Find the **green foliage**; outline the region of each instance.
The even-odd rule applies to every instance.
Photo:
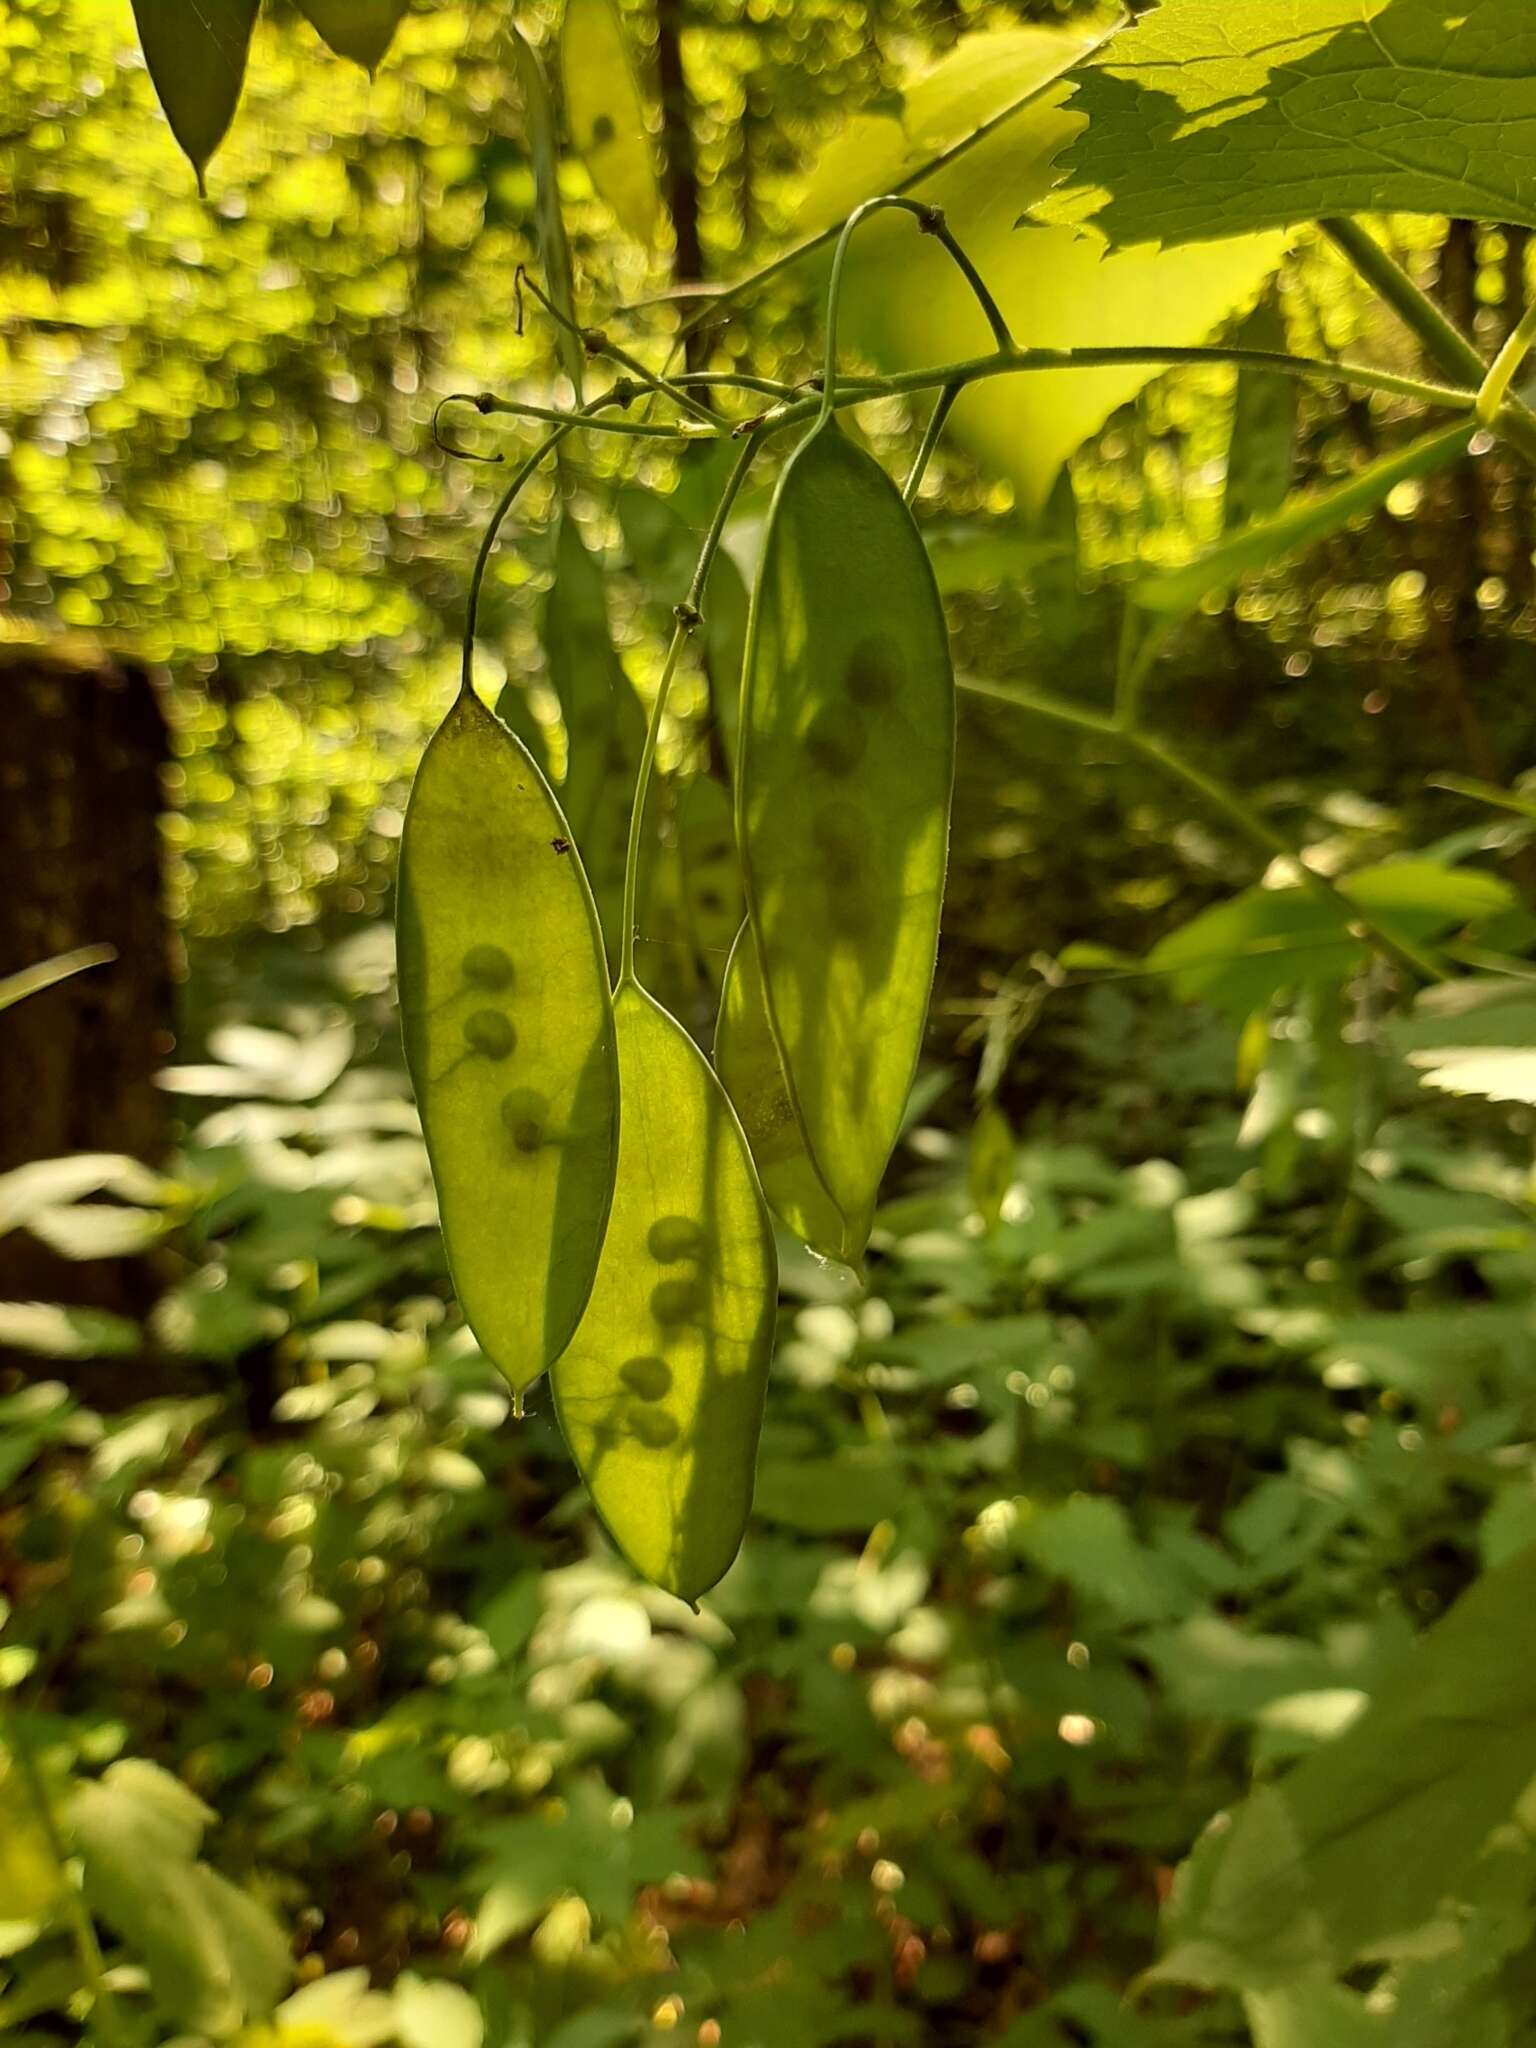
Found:
[[[1233,1815],[1218,1817],[1203,1836],[1169,1903],[1166,1953],[1153,1977],[1265,1991],[1310,1978],[1336,1976],[1360,1958],[1414,1954],[1409,1938],[1435,1926],[1447,1899],[1464,1898],[1475,1866],[1530,1784],[1536,1689],[1525,1633],[1536,1570],[1536,1548],[1527,1548],[1486,1575],[1383,1679],[1379,1698],[1339,1736],[1273,1786],[1261,1788]]]
[[[192,164],[201,192],[206,164],[228,129],[241,89],[250,39],[260,0],[139,0],[134,0],[134,13],[150,74],[176,140]]]
[[[771,511],[754,598],[744,674],[737,830],[766,1016],[808,1162],[841,1217],[837,1237],[815,1248],[854,1264],[861,1262],[873,1208],[912,1085],[925,1026],[947,859],[953,771],[954,687],[942,607],[912,518],[884,472],[828,419],[815,428],[786,464]]]
[[[559,57],[565,116],[573,144],[585,163],[595,188],[626,232],[646,246],[654,242],[661,216],[661,203],[652,158],[646,107],[635,79],[618,14],[611,0],[568,0],[561,26]]]
[[[1084,187],[1065,202],[1074,217],[1087,212],[1116,246],[1153,240],[1171,245],[1335,215],[1403,211],[1536,223],[1536,157],[1527,84],[1536,50],[1530,16],[1520,0],[1473,0],[1452,14],[1434,0],[1253,0],[1235,10],[1221,0],[1165,0],[1083,73],[1073,105],[1091,124],[1071,160]],[[1034,196],[1020,186],[1021,209]]]
[[[209,819],[237,795],[219,734],[241,732],[273,859],[351,770],[314,762],[350,743],[380,865],[419,728],[440,710],[471,476],[425,445],[437,400],[498,380],[562,422],[587,381],[623,380],[562,447],[558,539],[476,569],[464,655],[502,666],[507,734],[466,690],[429,749],[405,829],[401,990],[425,1144],[389,1058],[387,962],[365,933],[307,977],[293,946],[221,984],[193,958],[192,1059],[164,1077],[190,1127],[166,1169],[96,1150],[0,1175],[0,1220],[81,1284],[0,1306],[0,1342],[69,1374],[1,1395],[0,2029],[136,2048],[164,2039],[576,2048],[690,2032],[736,2044],[994,2040],[1009,2048],[1513,2047],[1536,2023],[1529,1660],[1521,1654],[1535,1538],[1527,812],[1454,664],[1522,567],[1519,409],[1492,409],[1485,563],[1447,547],[1454,602],[1429,587],[1436,530],[1398,532],[1466,448],[1482,359],[1378,246],[1343,240],[1454,390],[1372,328],[1364,365],[1331,261],[1262,229],[1335,205],[1521,202],[1519,23],[1491,0],[1449,19],[1402,0],[1335,17],[1171,0],[1069,79],[1107,25],[1026,28],[987,9],[957,47],[903,9],[900,69],[874,45],[878,7],[759,9],[783,114],[732,9],[704,9],[666,59],[709,105],[666,109],[670,203],[707,167],[693,238],[734,271],[723,325],[655,298],[621,343],[586,308],[664,287],[667,238],[626,10],[577,1],[520,33],[493,7],[302,9],[337,48],[374,62],[399,21],[399,62],[371,89],[327,78],[330,148],[314,148],[313,46],[278,8],[260,26],[218,218],[156,198],[132,263],[82,276],[22,176],[1,223],[44,260],[3,292],[22,319],[5,559],[35,616],[145,628],[141,650],[232,664],[178,689],[176,774]],[[1273,771],[1271,708],[1246,666],[1281,606],[1310,663],[1381,585],[1439,669],[1472,767],[1438,785],[1501,808],[1452,837],[1337,785],[1352,729],[1331,709]],[[120,219],[148,100],[105,26],[61,0],[35,0],[0,29],[31,103],[12,157],[53,156],[59,105],[85,140],[58,180],[94,222]],[[950,633],[972,684],[1050,722],[963,760],[961,891],[1008,876],[945,962],[938,1019],[948,1063],[919,1074],[952,786]],[[807,249],[884,184],[948,211],[870,220],[834,277],[828,391],[808,390]],[[229,120],[202,41],[166,42],[162,13],[147,62],[198,171]],[[310,651],[337,663],[346,713],[273,766],[274,678]],[[1282,178],[1295,133],[1362,96],[1406,125],[1408,155],[1379,176],[1373,115]],[[1068,146],[1104,190],[1099,227],[1016,226]],[[1152,660],[1231,631],[1231,732],[1192,663],[1164,682]],[[742,484],[760,442],[822,409],[772,506]],[[504,283],[538,245],[546,333],[508,333]],[[540,1406],[514,1431],[507,1397],[555,1355],[553,1393],[587,1501]],[[831,138],[802,116],[838,112],[827,74],[889,88]],[[524,398],[489,396],[453,417],[483,456]],[[1262,148],[1262,173],[1210,214],[1210,168]],[[1254,346],[1309,386],[1267,418]],[[291,548],[283,598],[230,583]],[[122,288],[141,267],[158,285],[125,341]],[[751,918],[729,839],[727,778],[736,782]],[[615,1003],[582,860],[607,898]],[[936,399],[904,496],[888,480]],[[1320,549],[1336,605],[1288,564]],[[1239,342],[1158,373],[1233,320]],[[1167,247],[1115,247],[1154,214]],[[723,444],[747,443],[717,506]],[[544,80],[561,55],[565,132]]]
[[[772,1344],[777,1272],[771,1228],[751,1156],[724,1091],[684,1029],[631,981],[621,982],[614,1008],[619,1061],[621,1122],[613,1205],[586,1314],[553,1368],[552,1383],[561,1424],[603,1523],[623,1553],[649,1579],[692,1603],[717,1582],[736,1554],[746,1526]]]
[[[452,706],[419,770],[403,835],[398,937],[400,997],[407,1055],[436,1176],[445,1235],[459,1296],[476,1335],[518,1392],[536,1380],[571,1339],[597,1272],[618,1153],[619,1088],[613,1014],[596,907],[566,819],[530,756],[467,688]]]

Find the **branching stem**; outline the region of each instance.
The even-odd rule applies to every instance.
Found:
[[[754,436],[743,446],[723,491],[701,549],[686,597],[675,607],[675,625],[653,701],[636,782],[626,849],[621,925],[619,987],[636,981],[634,958],[638,900],[638,883],[645,811],[661,727],[673,677],[687,641],[702,622],[701,606],[709,573],[721,545],[726,524],[757,451],[758,442]]]
[[[1384,954],[1411,971],[1417,979],[1432,982],[1446,980],[1445,971],[1432,956],[1376,923],[1329,877],[1308,866],[1298,849],[1228,786],[1193,763],[1165,739],[1122,723],[1117,717],[1089,710],[1046,692],[989,683],[979,678],[961,677],[958,685],[967,692],[1003,702],[1117,742],[1171,779],[1181,782],[1223,815],[1265,856],[1284,860],[1294,869],[1301,881]]]

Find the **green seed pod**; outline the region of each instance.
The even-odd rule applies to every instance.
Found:
[[[494,993],[505,992],[513,986],[515,975],[512,959],[500,946],[480,944],[470,948],[463,958],[461,969],[465,981],[475,987]]]
[[[811,1165],[768,1020],[751,928],[743,924],[726,967],[714,1047],[715,1068],[741,1120],[769,1204],[787,1227],[823,1257],[857,1266],[863,1247],[848,1242],[844,1220]]]
[[[406,1051],[438,1192],[446,1250],[463,1311],[479,1343],[520,1393],[557,1356],[581,1318],[597,1268],[617,1157],[618,1073],[609,985],[596,914],[578,855],[553,851],[553,840],[570,847],[564,816],[528,753],[471,694],[457,699],[425,753],[412,794],[402,845],[398,922],[400,1006]],[[499,976],[502,961],[518,963],[502,1010],[477,1005],[488,963]],[[514,1054],[519,1086],[509,1093],[507,1066]]]
[[[463,1040],[471,1050],[495,1061],[502,1061],[511,1056],[516,1044],[516,1031],[509,1019],[500,1012],[482,1008],[466,1018],[462,1027]]]
[[[777,1278],[772,1230],[741,1128],[720,1085],[681,1026],[632,982],[621,985],[614,1002],[624,1107],[616,1189],[598,1277],[582,1324],[551,1374],[561,1425],[605,1527],[636,1568],[659,1585],[691,1601],[715,1583],[736,1555],[748,1515],[772,1340]],[[656,1223],[695,1222],[705,1249],[695,1275],[659,1280],[649,1239]]]
[[[549,1104],[547,1098],[534,1089],[520,1088],[508,1092],[499,1103],[499,1114],[518,1151],[529,1153],[537,1151],[549,1137]]]
[[[694,1219],[682,1216],[660,1218],[647,1233],[647,1249],[655,1260],[666,1262],[701,1258],[706,1248],[703,1229]]]
[[[768,1026],[806,1155],[842,1220],[840,1257],[861,1257],[883,1173],[899,1132],[920,1052],[933,976],[948,845],[954,750],[954,687],[942,606],[922,542],[897,488],[830,420],[817,426],[785,465],[771,512],[753,602],[743,694],[737,829]]]
[[[619,1377],[624,1386],[644,1401],[660,1401],[670,1389],[672,1384],[671,1368],[658,1355],[644,1355],[629,1359],[621,1366]]]

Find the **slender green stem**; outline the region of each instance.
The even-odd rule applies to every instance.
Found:
[[[460,696],[472,694],[473,656],[478,610],[483,580],[503,522],[522,491],[544,461],[577,425],[581,414],[566,420],[542,440],[516,471],[493,512],[482,538],[470,579],[462,646]]]
[[[941,389],[930,414],[921,443],[903,489],[903,500],[909,506],[913,503],[944,426],[963,388],[957,384],[949,384]]]
[[[1123,738],[1122,729],[1113,716],[1079,705],[1050,693],[1020,685],[994,683],[979,677],[960,675],[956,685],[965,692],[1027,710],[1056,722],[1108,738]]]
[[[68,1855],[49,1794],[19,1711],[8,1700],[4,1705],[5,1740],[15,1759],[38,1823],[58,1872],[61,1909],[67,1922],[81,1970],[102,2023],[102,2032],[113,2041],[123,2038],[116,2002],[106,1980],[106,1968],[93,1923],[80,1891],[70,1875]]]
[[[977,269],[948,228],[941,209],[894,194],[886,194],[869,199],[854,209],[842,226],[834,255],[827,297],[825,363],[819,421],[824,422],[831,416],[837,383],[837,327],[841,301],[843,272],[853,235],[863,220],[885,210],[906,212],[917,221],[922,231],[938,240],[964,276],[987,319],[999,353],[1016,354],[1016,348],[1002,311]]]
[[[1343,253],[1360,275],[1421,341],[1429,355],[1447,374],[1479,386],[1486,373],[1486,364],[1473,344],[1414,282],[1392,255],[1357,219],[1330,216],[1320,223],[1324,233]]]
[[[673,678],[686,642],[702,622],[701,605],[709,573],[721,545],[727,521],[759,446],[754,435],[743,446],[723,491],[699,555],[686,597],[675,609],[676,623],[656,690],[639,767],[627,839],[623,893],[619,986],[636,981],[634,958],[638,905],[638,884],[644,817],[660,731]]]
[[[1123,616],[1117,658],[1115,706],[1117,723],[1127,732],[1135,728],[1139,716],[1142,692],[1148,674],[1180,620],[1178,616],[1163,618],[1138,616],[1138,607],[1128,603]],[[1144,626],[1138,640],[1136,629],[1138,621]]]
[[[1358,220],[1334,216],[1320,222],[1324,231],[1360,274],[1420,340],[1429,356],[1445,372],[1478,388],[1479,400],[1486,389],[1490,368],[1474,344],[1418,286],[1384,246]],[[1491,416],[1485,418],[1480,402],[1477,408],[1482,423],[1496,431],[1529,462],[1536,463],[1536,416],[1518,400],[1491,408]]]
[[[446,396],[439,404],[438,412],[451,403],[468,403],[483,416],[507,415],[557,425],[579,425],[626,437],[679,441],[721,438],[731,431],[724,421],[709,429],[701,422],[679,422],[668,424],[594,417],[590,402],[582,408],[557,408],[530,401],[503,399],[488,393],[455,392]],[[635,387],[627,381],[615,384],[602,398],[613,406],[627,404],[635,395]]]
[[[1526,308],[1518,323],[1499,351],[1478,393],[1476,411],[1480,423],[1488,427],[1494,426],[1515,377],[1536,340],[1536,302]]]
[[[906,395],[1008,375],[1041,371],[1141,366],[1232,365],[1320,383],[1342,384],[1406,398],[1419,404],[1461,414],[1473,411],[1476,389],[1434,383],[1366,365],[1227,347],[1150,346],[1019,349],[878,377],[839,377],[831,401],[839,409],[886,397]],[[733,427],[721,422],[712,431],[701,422],[657,423],[605,419],[485,394],[452,393],[440,403],[471,403],[483,415],[509,415],[658,440],[693,441],[764,429],[775,431],[813,417],[824,409],[826,394],[782,399],[784,388],[765,380],[731,379],[743,388],[782,398],[769,412]],[[620,403],[623,386],[606,395]]]
[[[1237,794],[1197,766],[1162,737],[1122,725],[1117,718],[1089,710],[1045,692],[988,683],[978,678],[960,677],[957,683],[965,691],[1006,703],[1118,742],[1172,779],[1180,781],[1227,818],[1256,847],[1272,858],[1281,858],[1294,868],[1302,882],[1378,948],[1425,981],[1443,981],[1446,973],[1433,957],[1374,923],[1332,879],[1307,866],[1297,849]]]
[[[635,932],[638,914],[638,882],[643,821],[663,714],[675,670],[692,628],[679,617],[667,651],[652,707],[633,796],[626,852],[622,910],[621,951],[618,987],[636,980],[634,960]]]
[[[651,370],[640,360],[611,339],[604,330],[582,325],[558,306],[523,266],[519,265],[514,278],[514,291],[518,299],[520,332],[520,294],[525,288],[558,325],[574,337],[588,356],[605,358],[619,365],[652,391],[667,398],[682,411],[713,427],[720,425],[718,413],[695,399],[677,383]]]

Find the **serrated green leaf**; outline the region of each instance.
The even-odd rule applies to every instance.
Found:
[[[259,0],[133,0],[134,14],[149,73],[176,140],[193,165],[201,191],[206,164],[227,131],[239,98]]]
[[[232,2034],[247,2020],[269,2014],[291,1974],[290,1952],[282,1931],[261,1906],[195,1857],[205,1826],[216,1817],[172,1775],[143,1760],[131,1759],[112,1765],[100,1780],[80,1787],[69,1806],[69,1826],[83,1860],[86,1896],[95,1911],[126,1941],[147,1970],[159,2005],[179,2024],[222,2038]]]
[[[1266,1992],[1293,1986],[1298,1974],[1331,1976],[1426,1922],[1467,1880],[1493,1829],[1508,1816],[1531,1779],[1536,1742],[1536,1661],[1529,1655],[1529,1617],[1536,1588],[1535,1545],[1481,1578],[1383,1681],[1365,1715],[1275,1785],[1267,1785],[1210,1827],[1181,1871],[1167,1913],[1168,1952],[1150,1978]]]
[[[1348,213],[1407,211],[1536,225],[1536,14],[1521,0],[1343,0],[1168,0],[1117,38],[1082,76],[1075,107],[1089,117],[1089,130],[1072,153],[1072,170],[1096,201],[1095,223],[1116,246],[1152,241],[1172,245]],[[1063,206],[1080,215],[1084,194],[1063,195]]]
[[[1083,126],[1075,101],[1058,81],[1072,31],[1003,30],[971,37],[905,90],[909,123],[915,108],[945,104],[959,80],[975,101],[990,66],[990,105],[1011,86],[1014,104],[973,147],[912,181],[913,196],[941,207],[954,234],[987,280],[1020,346],[1047,348],[1126,344],[1183,346],[1199,342],[1251,299],[1277,266],[1285,246],[1280,235],[1239,237],[1215,247],[1168,252],[1149,248],[1107,253],[1100,236],[1070,226],[1018,225],[1025,195],[1042,200],[1058,176],[1057,155]],[[848,342],[888,371],[984,352],[992,338],[968,286],[938,245],[919,236],[910,218],[887,212],[862,224],[847,266],[842,330]],[[989,468],[1011,480],[1026,511],[1038,514],[1063,463],[1159,370],[1152,364],[1035,372],[974,383],[959,399],[946,429]]]
[[[1299,389],[1296,379],[1240,365],[1236,378],[1223,501],[1223,528],[1230,533],[1276,514],[1290,490]],[[1273,296],[1268,294],[1238,328],[1232,339],[1238,348],[1268,352],[1285,352],[1289,346],[1286,325]]]

